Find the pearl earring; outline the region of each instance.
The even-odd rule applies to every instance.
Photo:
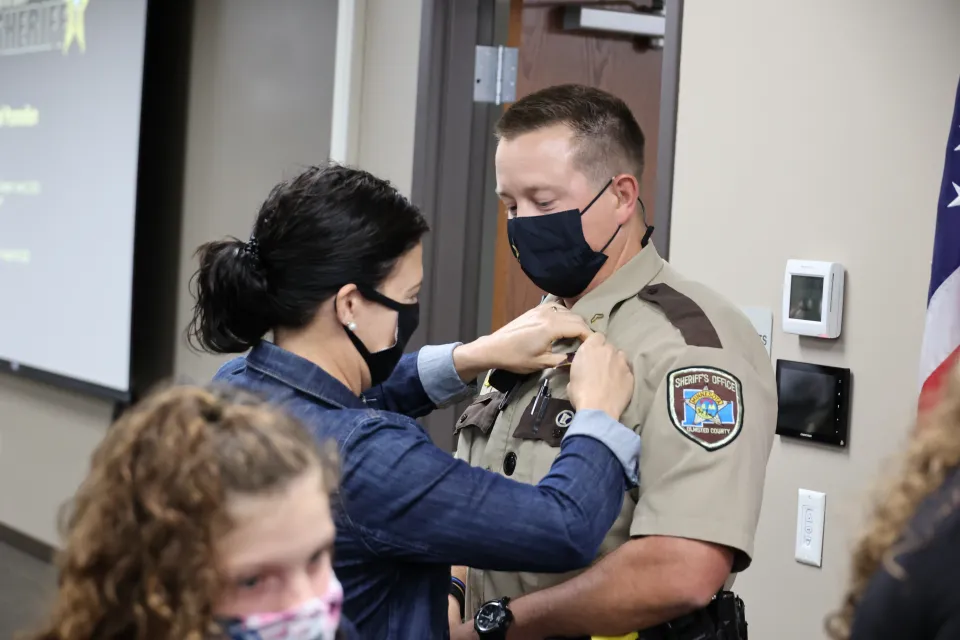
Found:
[[[351,322],[347,324],[347,329],[352,332],[355,332],[357,328],[357,324],[355,322]]]

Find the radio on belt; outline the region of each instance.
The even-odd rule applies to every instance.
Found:
[[[844,283],[844,268],[840,263],[790,259],[787,263],[784,280],[782,311],[782,330],[787,333],[831,339],[838,338],[841,332]]]

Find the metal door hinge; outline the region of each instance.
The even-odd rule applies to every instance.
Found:
[[[516,86],[518,59],[518,49],[501,46],[488,46],[476,45],[475,68],[474,102],[500,104],[516,101]]]

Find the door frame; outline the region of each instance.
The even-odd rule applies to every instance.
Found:
[[[473,102],[475,45],[518,45],[521,6],[508,0],[422,0],[420,51],[411,198],[423,212],[432,229],[424,244],[425,279],[421,297],[421,327],[414,339],[414,346],[474,340],[482,328],[477,320],[481,281],[483,217],[492,209],[488,184],[494,147],[493,126],[504,107]],[[666,32],[661,80],[659,145],[657,151],[657,200],[654,241],[664,258],[669,256],[670,227],[682,22],[684,0],[666,0]],[[456,407],[435,412],[423,421],[436,444],[451,449]],[[494,263],[495,278],[500,278],[502,270]],[[505,225],[498,222],[498,233],[505,233]]]
[[[499,112],[494,105],[473,103],[474,52],[477,44],[494,44],[497,34],[498,0],[423,0],[411,198],[421,209],[431,228],[424,242],[424,284],[421,290],[421,328],[413,340],[417,345],[472,341],[478,336],[477,311],[480,287],[481,243],[476,241],[482,234],[486,187],[484,167],[488,162],[492,125]],[[461,407],[451,407],[434,412],[423,421],[434,441],[443,448],[452,449],[455,412]]]
[[[666,22],[661,76],[660,99],[659,141],[657,153],[657,185],[655,219],[655,228],[652,239],[658,251],[665,259],[669,259],[670,246],[676,139],[683,13],[686,0],[666,0]]]

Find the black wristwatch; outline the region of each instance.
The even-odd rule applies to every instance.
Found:
[[[488,602],[481,606],[475,615],[474,628],[481,640],[505,640],[507,630],[513,621],[513,615],[508,606],[510,599],[504,596],[504,598]]]

